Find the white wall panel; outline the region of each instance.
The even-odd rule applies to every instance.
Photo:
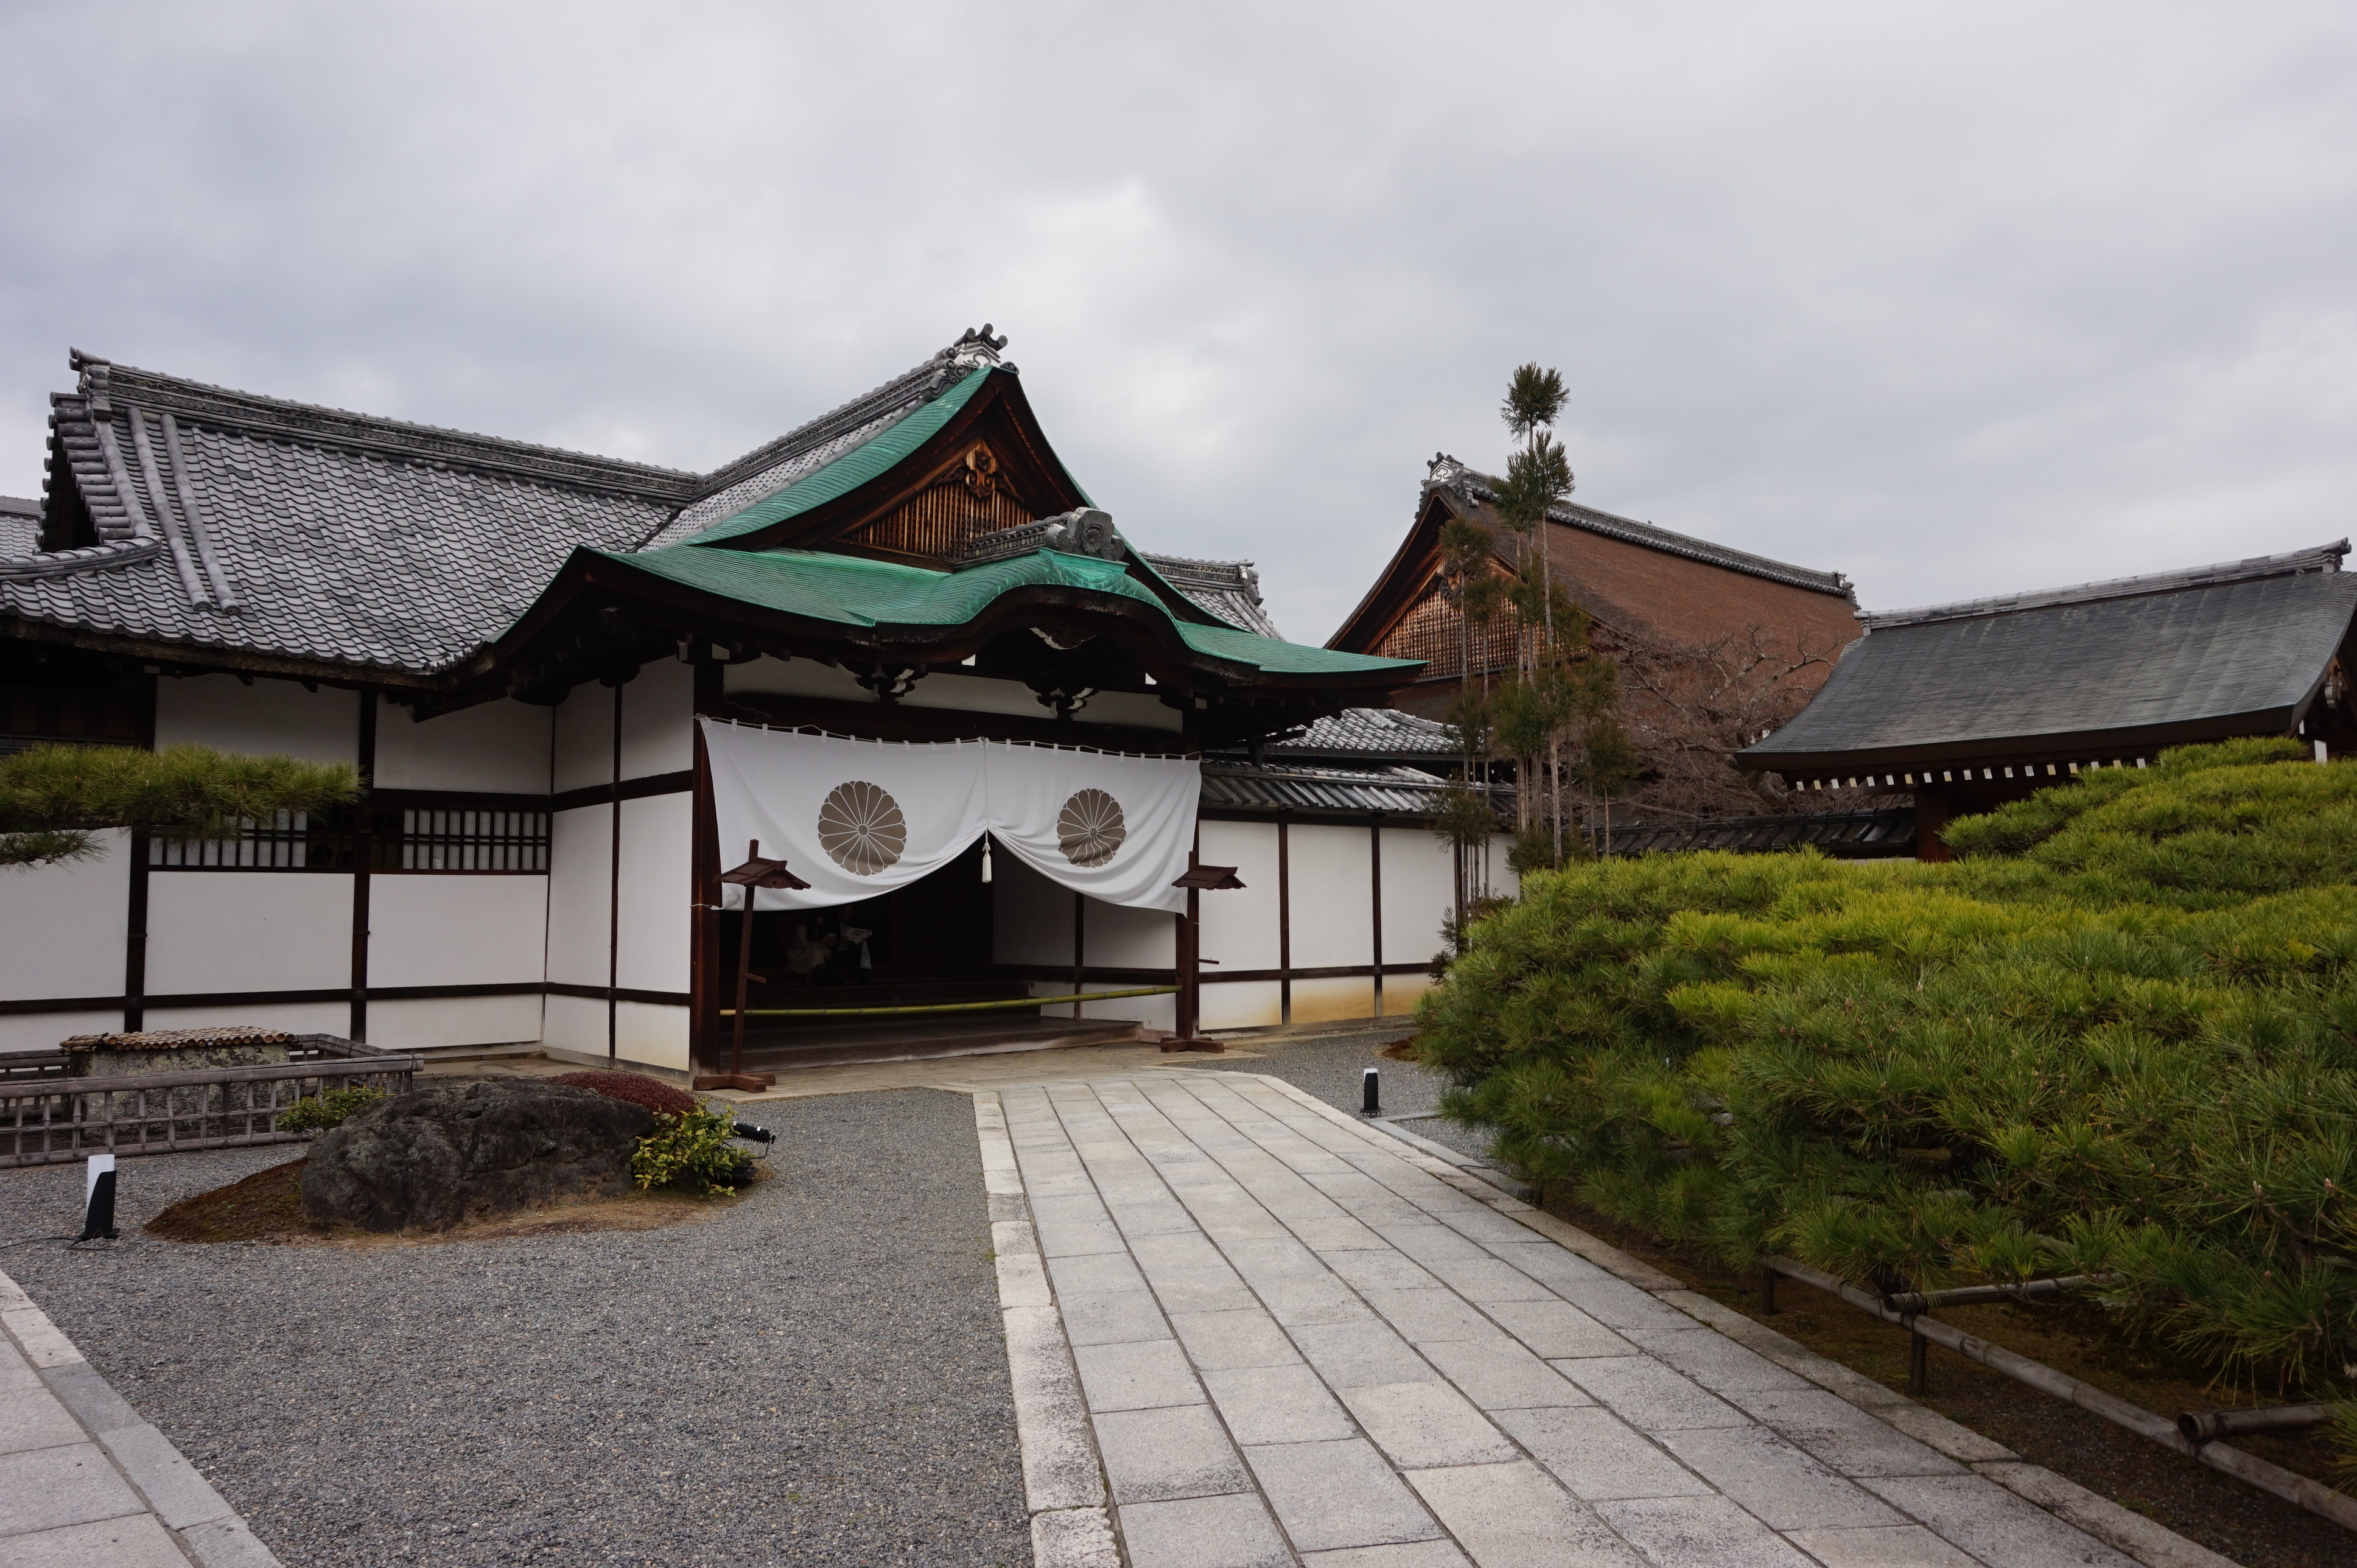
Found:
[[[1077,722],[1161,730],[1178,734],[1185,728],[1185,715],[1178,710],[1167,705],[1152,693],[1100,693],[1074,715]]]
[[[1427,973],[1389,974],[1385,977],[1383,1016],[1410,1017],[1414,1015],[1417,1002],[1432,984]]]
[[[126,832],[109,831],[94,835],[101,853],[87,860],[72,864],[0,870],[0,999],[120,995],[124,983],[129,876]]]
[[[1454,849],[1424,829],[1386,829],[1383,832],[1383,956],[1386,963],[1426,961],[1444,947],[1442,923],[1454,909]],[[1387,1012],[1392,1001],[1387,979]]]
[[[1296,823],[1289,832],[1292,957],[1296,969],[1369,964],[1372,961],[1372,888],[1368,858],[1370,833],[1366,827]],[[1302,1017],[1297,988],[1297,1018]]]
[[[1207,865],[1234,865],[1245,886],[1240,890],[1209,891],[1200,895],[1203,957],[1224,970],[1278,968],[1280,952],[1276,826],[1273,822],[1206,821],[1200,823],[1200,861]],[[1297,888],[1293,908],[1297,924],[1303,911]]]
[[[627,1062],[687,1071],[690,1010],[684,1005],[668,1006],[625,1002],[618,1006],[618,1056]]]
[[[1030,688],[1022,682],[942,671],[926,675],[899,701],[903,706],[1004,714],[1034,718],[1052,717],[1053,710],[1041,704]],[[1086,717],[1090,711],[1084,708],[1077,717]],[[862,692],[861,696],[873,701],[871,694]]]
[[[322,1033],[343,1036],[351,1025],[349,1002],[322,1002],[318,1003],[186,1006],[146,1009],[144,1026],[151,1031],[244,1026],[297,1033]]]
[[[767,655],[746,663],[723,667],[723,692],[809,696],[844,701],[872,702],[875,694],[859,685],[851,671],[811,659],[782,660]]]
[[[672,659],[646,665],[624,689],[622,775],[626,779],[683,771],[693,768],[694,668]]]
[[[146,991],[151,994],[310,989],[350,984],[353,879],[349,875],[309,872],[156,872],[150,876]]]
[[[554,789],[554,793],[609,783],[614,776],[614,690],[593,683],[577,686],[551,712]]]
[[[1207,983],[1202,988],[1201,1027],[1210,1030],[1270,1026],[1282,1023],[1282,992],[1279,983],[1271,981],[1232,983]]]
[[[544,977],[547,878],[529,875],[380,875],[371,878],[370,979],[371,987],[537,982]]]
[[[1359,1019],[1374,1016],[1372,978],[1338,978],[1322,980],[1297,980],[1293,983],[1293,1019],[1296,1024]]]
[[[232,753],[283,755],[317,762],[357,764],[359,695],[349,690],[307,691],[295,681],[256,678],[251,687],[231,675],[217,674],[157,681],[156,745],[197,744]]]
[[[124,1015],[118,1009],[102,1012],[90,1012],[0,1015],[0,1053],[53,1050],[65,1039],[77,1035],[117,1031],[123,1026]]]
[[[626,989],[686,992],[691,986],[692,871],[692,796],[683,792],[623,801],[619,985]]]
[[[541,794],[550,789],[553,710],[502,698],[418,723],[412,709],[391,703],[380,704],[374,782],[380,788]]]
[[[368,1043],[382,1049],[423,1050],[447,1047],[500,1045],[537,1042],[541,1039],[543,998],[536,993],[462,998],[371,1000],[368,1010]]]
[[[611,806],[601,804],[554,813],[552,831],[552,870],[547,881],[547,978],[554,982],[605,986],[608,978],[611,842]]]
[[[551,993],[545,996],[543,1017],[543,1039],[544,1047],[554,1052],[567,1052],[578,1057],[604,1058],[608,1042],[607,1010],[606,1001]]]

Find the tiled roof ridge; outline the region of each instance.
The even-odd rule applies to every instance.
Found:
[[[41,510],[40,503],[37,498],[26,498],[0,495],[0,514],[10,514],[38,517]]]
[[[1549,510],[1549,520],[1630,542],[1805,589],[1843,596],[1855,604],[1855,587],[1842,572],[1822,572],[1759,555],[1577,503],[1565,503]],[[1456,488],[1480,499],[1494,502],[1502,481],[1444,456],[1436,459],[1425,488]]]
[[[503,473],[547,483],[652,498],[677,504],[692,495],[698,477],[684,471],[224,388],[107,360],[73,349],[70,361],[81,377],[77,395],[96,410],[119,400],[153,409],[171,412],[201,424],[253,433],[296,444],[339,447],[388,456]],[[52,403],[61,403],[77,394],[57,394]]]
[[[1156,564],[1158,569],[1176,568],[1181,572],[1193,571],[1229,574],[1241,577],[1249,575],[1256,578],[1256,563],[1253,561],[1222,561],[1178,556],[1151,552],[1139,552]]]
[[[2166,593],[2190,588],[2315,572],[2338,572],[2352,545],[2346,537],[2332,543],[2293,552],[2135,576],[2095,581],[2050,589],[1889,611],[1863,613],[1859,618],[1868,630],[1981,618],[2035,609]]]
[[[1004,334],[993,338],[991,323],[979,329],[968,329],[957,341],[884,383],[819,415],[701,477],[693,499],[714,493],[877,419],[897,407],[914,407],[931,400],[975,368],[998,368],[1016,374],[1017,368],[998,357],[1007,339]]]
[[[1399,765],[1379,768],[1352,768],[1321,767],[1287,762],[1252,763],[1247,759],[1213,756],[1204,757],[1202,767],[1271,778],[1292,778],[1315,780],[1376,781],[1417,789],[1447,789],[1450,780],[1426,771]]]
[[[164,547],[161,541],[151,539],[105,542],[96,545],[0,560],[0,581],[27,581],[126,565],[160,555]]]

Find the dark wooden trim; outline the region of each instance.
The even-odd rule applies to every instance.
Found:
[[[718,1026],[720,862],[706,746],[701,724],[694,724],[693,734],[691,854],[689,897],[691,918],[691,1004],[689,1054],[691,1076],[699,1063],[711,1062]],[[719,700],[725,668],[704,656],[694,664],[694,707],[699,714]]]
[[[1280,994],[1281,1024],[1291,1025],[1293,1009],[1290,916],[1289,818],[1280,817],[1277,822],[1277,855]]]
[[[547,812],[558,809],[554,795],[501,792],[371,788],[367,797],[371,805],[396,809]],[[594,787],[601,800],[606,786]]]
[[[1371,965],[1350,965],[1292,969],[1241,970],[1206,973],[1205,983],[1223,983],[1349,978],[1426,972],[1428,966],[1426,962],[1392,962],[1378,967]]]
[[[1184,732],[1057,720],[1044,713],[1039,717],[923,706],[906,703],[863,702],[780,693],[741,693],[720,695],[710,708],[698,702],[699,714],[719,719],[736,718],[780,727],[809,726],[855,737],[891,740],[1022,740],[1160,756],[1182,756],[1191,751]]]
[[[1383,1012],[1383,929],[1382,897],[1382,853],[1381,837],[1384,820],[1380,814],[1369,818],[1372,923],[1372,971],[1373,977],[1373,1014],[1380,1018]]]
[[[127,846],[130,858],[126,915],[124,993],[122,1003],[125,1032],[143,1029],[147,953],[150,886],[150,837],[143,829],[130,832]],[[155,746],[158,679],[153,672],[142,671],[137,746],[152,751]]]
[[[367,824],[373,820],[371,814],[361,813],[354,840],[349,1038],[366,1043],[368,1024],[371,883],[371,836]],[[372,797],[377,745],[379,693],[368,690],[359,695],[357,767],[363,800]]]
[[[692,1006],[694,999],[692,992],[669,992],[576,984],[569,983],[547,982],[544,987],[545,994],[567,996],[596,1001],[606,1001],[610,996],[616,1002],[664,1005]]]
[[[618,1059],[619,929],[622,846],[621,801],[622,762],[624,741],[624,682],[617,682],[613,686],[612,770],[610,793],[609,906],[609,952],[607,1014],[609,1069]]]
[[[695,773],[694,769],[615,780],[608,783],[565,790],[540,801],[538,809],[559,811],[625,800],[686,792],[694,787]]]
[[[1368,814],[1363,809],[1342,808],[1324,809],[1297,805],[1273,805],[1263,807],[1222,805],[1207,805],[1200,808],[1199,818],[1204,821],[1266,822],[1289,820],[1308,824],[1356,826],[1365,823]],[[1432,813],[1406,811],[1388,811],[1383,815],[1394,826],[1426,824],[1432,821]]]
[[[246,991],[145,995],[143,1000],[146,1008],[349,1002],[351,993],[349,986],[303,990]],[[450,999],[501,995],[540,994],[549,988],[544,982],[525,982],[379,987],[371,990],[371,999],[380,1002]],[[34,1015],[48,1013],[112,1011],[125,1007],[128,996],[109,996],[0,1000],[0,1015]]]

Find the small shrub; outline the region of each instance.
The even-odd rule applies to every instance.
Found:
[[[734,1123],[731,1116],[705,1112],[697,1107],[683,1113],[658,1112],[656,1131],[640,1139],[632,1161],[632,1174],[640,1190],[664,1187],[726,1196],[752,1178],[755,1167],[751,1155],[730,1143]]]
[[[369,1103],[385,1097],[384,1090],[361,1086],[331,1090],[317,1096],[304,1098],[275,1120],[277,1131],[295,1133],[317,1133],[333,1129]]]
[[[689,1093],[644,1075],[593,1070],[566,1073],[553,1081],[590,1090],[604,1097],[641,1106],[660,1115],[684,1115],[699,1110],[698,1103]]]

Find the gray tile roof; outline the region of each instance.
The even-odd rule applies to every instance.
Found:
[[[1278,639],[1282,635],[1264,607],[1256,569],[1252,562],[1217,562],[1140,553],[1141,557],[1189,599],[1232,627]]]
[[[1830,679],[1798,717],[1738,756],[1742,765],[1783,771],[1843,763],[1885,765],[2069,746],[2077,737],[2106,735],[2149,743],[2286,730],[2319,685],[2357,612],[2357,576],[2336,570],[2344,544],[2292,555],[1878,618],[1875,628],[1846,652]]]
[[[1456,757],[1459,749],[1448,725],[1393,709],[1351,708],[1316,722],[1299,736],[1267,746],[1265,755],[1278,757]]]
[[[1435,811],[1448,780],[1405,766],[1376,769],[1349,769],[1207,759],[1202,766],[1201,802],[1204,806],[1244,811],[1368,813],[1427,816]],[[1501,801],[1512,798],[1501,791]]]
[[[1678,823],[1631,823],[1615,825],[1610,831],[1610,853],[1620,855],[1716,850],[1738,853],[1769,853],[1808,846],[1837,858],[1882,858],[1912,855],[1915,848],[1915,811],[1911,806],[1862,811],[1732,818]]]
[[[1555,522],[1790,585],[1854,598],[1854,587],[1842,573],[1819,571],[1753,554],[1582,505],[1567,502],[1549,510],[1549,519]],[[1433,459],[1426,488],[1446,486],[1474,500],[1494,505],[1501,480],[1475,470],[1444,454]]]
[[[890,381],[705,476],[258,396],[74,355],[78,388],[52,399],[49,470],[38,519],[16,500],[0,511],[0,616],[190,649],[425,675],[463,660],[502,633],[533,603],[576,546],[626,553],[677,542],[813,471],[888,427],[981,365],[997,365],[1006,339],[984,328]],[[1188,589],[1216,618],[1270,634],[1249,566],[1180,562],[1202,585]]]

